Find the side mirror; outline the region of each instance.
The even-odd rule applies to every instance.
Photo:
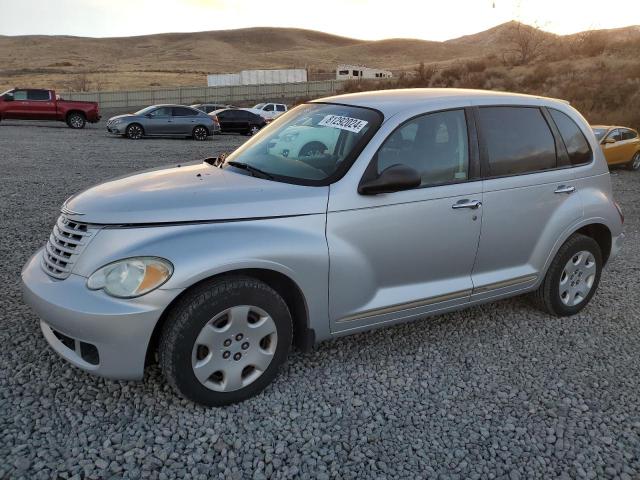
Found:
[[[421,183],[421,177],[417,171],[409,167],[399,164],[395,164],[385,169],[375,178],[367,180],[363,179],[358,188],[358,192],[363,195],[373,195],[385,193],[389,193],[406,190],[418,187]]]
[[[604,139],[603,143],[606,144],[611,144],[616,143],[617,140],[613,137],[608,137]]]
[[[144,115],[146,116],[144,117],[149,118],[153,118],[153,115],[150,113],[148,113]]]

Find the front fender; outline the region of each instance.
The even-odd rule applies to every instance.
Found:
[[[173,276],[161,289],[185,289],[211,276],[242,269],[262,269],[274,271],[287,276],[299,287],[305,298],[309,315],[309,326],[315,330],[318,339],[322,339],[328,331],[328,280],[329,260],[325,232],[326,214],[316,214],[259,220],[132,228],[102,228],[74,265],[73,273],[87,277],[103,265],[120,259],[137,256],[156,256],[168,259],[174,266]]]

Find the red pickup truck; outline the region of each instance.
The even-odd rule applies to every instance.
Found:
[[[38,120],[48,120],[65,121],[69,127],[77,129],[84,128],[86,122],[95,123],[100,120],[99,108],[97,102],[71,101],[59,99],[53,90],[20,88],[16,88],[0,94],[0,120],[9,119]]]

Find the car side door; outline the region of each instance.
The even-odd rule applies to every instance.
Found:
[[[6,108],[2,114],[3,118],[12,119],[29,119],[29,114],[27,108],[27,90],[16,89],[10,92],[12,100],[7,102]]]
[[[626,163],[630,162],[637,151],[638,153],[640,140],[638,138],[636,133],[632,130],[625,128],[620,128],[621,143],[622,161]]]
[[[622,138],[620,130],[616,128],[611,130],[605,137],[601,143],[603,152],[607,160],[607,164],[614,165],[624,163],[624,146],[622,143]]]
[[[482,300],[527,289],[535,285],[544,273],[544,267],[550,253],[563,232],[581,218],[583,209],[579,194],[574,194],[580,187],[569,161],[564,144],[547,110],[534,106],[508,106],[481,106],[475,110],[481,147],[481,159],[483,180],[483,209],[482,230],[472,277],[474,288],[472,300]],[[592,154],[587,143],[587,157],[591,160]]]
[[[148,113],[144,122],[144,127],[146,135],[165,135],[171,133],[172,123],[172,107],[159,107]]]
[[[333,333],[367,328],[374,325],[417,317],[427,313],[454,307],[468,302],[472,291],[471,275],[480,233],[482,212],[481,199],[482,182],[479,177],[478,152],[473,119],[464,108],[421,114],[404,122],[389,134],[373,157],[364,175],[375,177],[391,166],[402,165],[418,172],[421,184],[413,189],[375,195],[362,195],[351,184],[332,185],[326,226],[330,260],[329,292],[331,329]]]
[[[29,118],[36,119],[54,120],[57,116],[56,105],[55,99],[51,99],[51,93],[49,90],[39,89],[29,89],[27,92],[27,99],[25,109]]]
[[[238,133],[238,120],[237,114],[238,110],[224,110],[217,115],[219,120],[222,132],[227,133]]]
[[[197,115],[197,111],[187,107],[172,107],[172,118],[169,129],[171,134],[180,135],[191,135],[196,123]]]

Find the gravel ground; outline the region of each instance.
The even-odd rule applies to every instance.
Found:
[[[206,409],[179,399],[165,384],[157,367],[150,367],[143,382],[113,382],[94,377],[70,366],[49,349],[39,330],[36,316],[20,301],[19,272],[26,260],[47,238],[63,201],[73,192],[112,177],[145,168],[194,160],[236,147],[245,137],[224,136],[202,143],[186,140],[145,140],[136,142],[105,136],[103,124],[75,132],[60,124],[1,122],[0,127],[0,279],[3,286],[0,298],[0,478],[334,478],[621,478],[640,478],[640,359],[640,298],[634,289],[640,276],[640,174],[619,170],[612,176],[617,198],[626,214],[627,241],[620,258],[605,271],[598,294],[579,316],[558,320],[534,310],[525,299],[517,298],[405,325],[324,343],[308,354],[293,353],[274,384],[259,396],[241,404],[219,409]]]

